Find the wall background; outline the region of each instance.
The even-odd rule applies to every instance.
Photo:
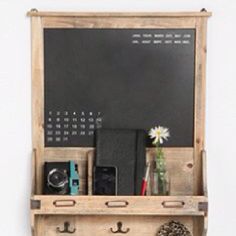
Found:
[[[0,234],[6,236],[30,236],[29,215],[30,171],[31,136],[31,67],[30,56],[31,52],[30,39],[30,19],[26,17],[26,12],[32,8],[36,8],[40,10],[83,11],[175,11],[200,10],[203,6],[214,13],[213,17],[209,19],[208,38],[207,90],[206,145],[208,153],[208,173],[210,206],[209,225],[209,236],[235,235],[236,216],[235,212],[236,186],[236,173],[235,169],[236,161],[235,137],[236,129],[236,79],[234,75],[236,48],[235,44],[236,30],[234,23],[236,19],[236,2],[232,0],[158,0],[53,0],[0,0],[0,115],[0,145],[1,149],[0,162],[1,169],[0,174],[1,183],[0,204]]]

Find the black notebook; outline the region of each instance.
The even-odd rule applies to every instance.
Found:
[[[117,168],[118,176],[117,191],[118,195],[139,195],[141,190],[141,185],[142,179],[144,175],[145,165],[145,147],[146,141],[145,132],[141,130],[109,129],[99,129],[96,133],[96,166],[113,166]]]

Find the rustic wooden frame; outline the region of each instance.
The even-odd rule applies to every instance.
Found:
[[[50,214],[59,215],[124,215],[175,216],[200,216],[204,218],[194,218],[192,222],[195,226],[193,232],[194,236],[206,233],[207,213],[207,193],[206,176],[205,172],[206,168],[206,155],[204,149],[205,109],[205,82],[206,60],[206,34],[207,20],[211,13],[205,11],[199,12],[153,13],[91,13],[69,12],[40,12],[33,10],[27,14],[31,17],[32,45],[32,130],[33,152],[33,163],[32,167],[33,173],[32,186],[32,229],[36,236],[41,235],[42,229],[40,228],[44,221],[40,215],[46,215]],[[190,169],[193,168],[192,181],[193,188],[185,196],[151,197],[140,197],[136,196],[126,197],[115,197],[79,196],[75,197],[65,196],[41,196],[42,182],[42,167],[45,160],[56,158],[59,153],[65,156],[69,155],[75,158],[87,158],[89,154],[93,156],[94,148],[44,148],[44,101],[43,34],[43,28],[84,28],[82,27],[91,28],[182,28],[194,28],[196,31],[195,66],[195,91],[194,146],[191,148],[164,148],[167,154],[167,158],[180,153],[187,153],[187,165]],[[127,208],[119,208],[114,211],[114,209],[104,208],[104,201],[115,201],[118,199],[122,201],[128,200],[131,205]],[[54,203],[59,200],[68,202],[75,201],[75,206],[72,208],[66,205],[61,208],[56,207]],[[147,151],[147,159],[152,159],[155,151],[150,147]],[[164,206],[165,201],[169,207]],[[184,202],[184,206],[181,206],[181,202]],[[37,218],[37,225],[34,224]]]

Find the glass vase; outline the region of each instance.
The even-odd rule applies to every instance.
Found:
[[[161,147],[157,147],[157,153],[155,163],[153,170],[152,177],[152,195],[156,195],[165,196],[170,194],[170,185],[169,174],[166,169],[165,162],[164,154]]]
[[[166,173],[161,173],[156,169],[154,169],[153,172],[152,177],[153,175],[152,188],[152,195],[166,196],[170,194],[170,186],[169,175],[167,171],[164,172]]]

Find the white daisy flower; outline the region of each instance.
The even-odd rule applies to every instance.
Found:
[[[168,140],[168,137],[170,137],[170,134],[168,128],[162,127],[163,126],[160,126],[152,128],[149,132],[149,137],[150,135],[151,139],[154,139],[153,144],[157,144],[158,143],[162,144],[165,141],[163,140]]]

